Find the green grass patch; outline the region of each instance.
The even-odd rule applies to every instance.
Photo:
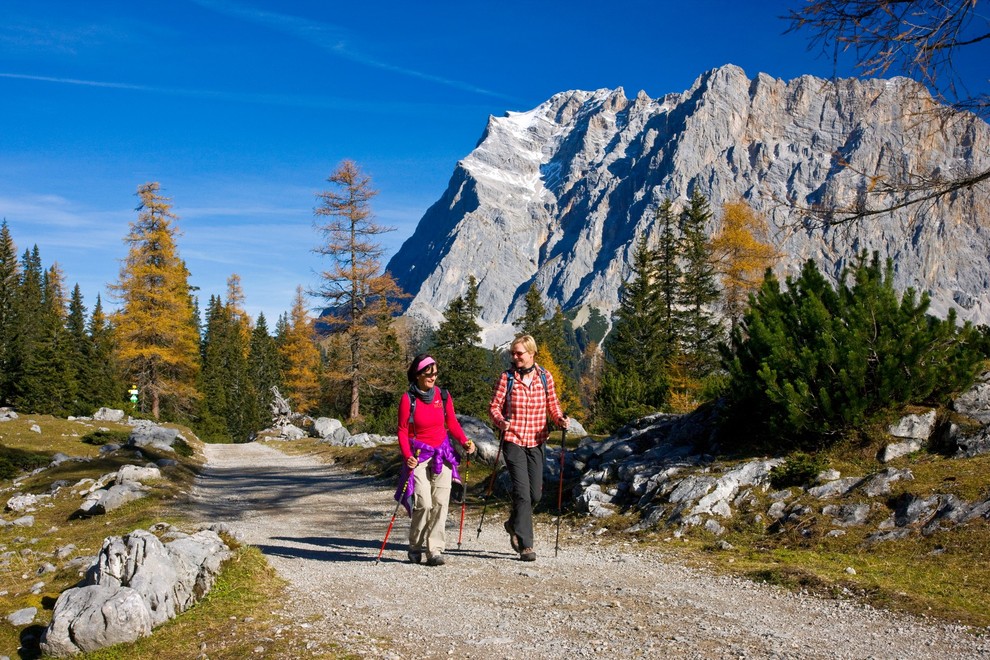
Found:
[[[564,520],[576,527],[608,528],[609,532],[596,538],[624,543],[635,542],[671,553],[682,563],[828,597],[848,598],[874,606],[980,628],[990,626],[990,612],[985,604],[990,588],[990,522],[982,518],[925,536],[915,528],[907,538],[876,543],[866,540],[891,513],[887,503],[908,493],[920,498],[949,493],[969,502],[983,501],[990,493],[990,456],[954,460],[937,454],[921,452],[893,461],[890,466],[910,469],[915,479],[894,481],[890,497],[850,497],[839,500],[818,500],[794,488],[789,503],[809,506],[810,512],[781,526],[765,516],[770,504],[769,493],[753,491],[749,500],[739,503],[732,519],[719,520],[727,532],[719,538],[699,528],[690,528],[682,538],[674,537],[674,529],[660,527],[633,534],[624,532],[635,517],[615,516],[605,519],[566,516]],[[883,469],[875,457],[881,445],[875,438],[850,439],[826,453],[827,467],[839,470],[843,476],[868,475]],[[841,528],[820,511],[827,504],[851,504],[858,501],[872,505],[865,525]],[[841,535],[829,535],[838,528]]]
[[[163,522],[189,532],[181,504],[203,460],[195,437],[188,429],[178,428],[189,441],[174,453],[124,449],[102,456],[97,445],[82,440],[95,433],[129,436],[130,427],[109,422],[85,420],[70,421],[46,416],[27,415],[0,424],[0,454],[18,458],[15,474],[0,481],[5,492],[0,504],[19,492],[42,496],[33,513],[33,527],[0,527],[0,599],[0,617],[29,606],[39,609],[33,625],[24,629],[16,628],[0,618],[0,656],[27,658],[38,657],[37,639],[50,621],[52,608],[61,591],[77,585],[108,536],[119,536]],[[256,548],[238,548],[234,559],[226,565],[213,590],[202,602],[154,631],[151,637],[140,642],[79,657],[114,658],[153,657],[165,659],[193,658],[201,655],[201,644],[206,643],[206,656],[213,658],[276,657],[335,657],[330,641],[320,640],[316,648],[307,648],[300,630],[274,613],[283,599],[284,586]],[[179,460],[178,466],[164,468],[165,478],[146,484],[151,494],[105,515],[88,518],[72,518],[83,500],[81,480],[98,478],[127,464],[142,464],[165,457]],[[71,460],[28,477],[28,469],[49,464],[56,452],[85,460]],[[69,560],[80,557],[88,559],[78,568],[65,567]],[[65,559],[55,559],[55,552],[74,546]],[[37,641],[22,648],[22,636],[34,636]],[[39,574],[39,569],[50,562],[58,570]],[[5,511],[3,518],[9,521],[25,514]],[[42,433],[31,430],[36,424]]]
[[[732,564],[722,563],[723,567],[758,580],[795,589],[803,589],[827,596],[852,597],[873,605],[980,627],[990,626],[990,615],[985,606],[986,593],[990,592],[990,569],[987,564],[988,525],[982,521],[927,537],[918,536],[874,545],[859,544],[858,539],[833,539],[831,543],[806,548],[782,547],[771,548],[742,545],[722,555],[734,558]]]
[[[934,493],[951,494],[971,502],[986,498],[990,492],[990,454],[964,459],[947,458],[936,454],[920,453],[908,459],[900,459],[892,464],[910,469],[914,477],[913,481],[895,482],[895,493],[910,492],[925,496]]]
[[[251,657],[268,658],[344,658],[329,640],[324,640],[316,646],[291,631],[299,623],[287,620],[274,611],[283,598],[285,582],[277,576],[260,551],[253,547],[239,547],[231,561],[227,563],[213,588],[205,598],[183,614],[155,629],[152,636],[127,645],[121,645],[78,656],[82,660],[126,660],[137,657],[161,660],[182,660],[199,657],[239,659]],[[273,631],[277,629],[288,629],[275,638]]]

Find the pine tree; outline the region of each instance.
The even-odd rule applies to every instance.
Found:
[[[376,357],[368,348],[384,317],[398,312],[399,308],[395,301],[403,294],[389,273],[381,273],[382,246],[374,239],[378,235],[394,229],[374,222],[369,203],[377,193],[371,186],[370,179],[351,161],[345,159],[327,179],[335,188],[318,194],[320,204],[315,211],[318,218],[326,218],[317,228],[327,241],[313,251],[331,260],[330,268],[322,273],[322,284],[314,293],[327,302],[327,321],[335,331],[346,335],[349,362],[343,375],[350,389],[349,420],[360,420],[360,396],[363,382]]]
[[[656,369],[659,365],[661,350],[660,337],[656,331],[656,321],[659,314],[658,299],[655,295],[655,272],[653,252],[649,247],[646,235],[638,240],[629,277],[621,288],[613,328],[606,343],[606,356],[610,364],[625,372],[638,370],[642,367]]]
[[[671,201],[665,198],[656,212],[656,221],[660,229],[659,243],[654,253],[654,260],[656,284],[656,303],[658,311],[656,330],[663,362],[669,367],[680,352],[681,325],[682,320],[677,312],[677,307],[680,297],[680,290],[682,274],[679,262],[681,258],[680,240],[676,232],[677,224]]]
[[[223,333],[226,329],[225,311],[216,296],[211,296],[207,307],[201,354],[202,367],[200,371],[198,388],[202,396],[200,408],[198,412],[199,420],[196,426],[198,434],[204,441],[214,443],[230,442],[231,438],[224,417],[228,407],[224,379],[226,375],[223,362],[225,346],[220,346],[224,340]]]
[[[952,312],[943,321],[927,315],[929,297],[908,290],[899,299],[894,289],[892,264],[881,267],[876,253],[870,261],[863,252],[854,266],[843,273],[838,290],[833,288],[810,259],[797,279],[787,279],[785,292],[770,271],[732,337],[732,349],[723,355],[730,374],[730,422],[726,429],[737,441],[751,443],[754,438],[775,438],[786,448],[826,445],[886,411],[909,403],[942,402],[952,391],[970,384],[983,357],[971,325],[957,326]]]
[[[19,409],[33,412],[63,415],[68,413],[76,397],[77,387],[69,357],[70,341],[66,328],[67,314],[67,304],[61,272],[56,263],[42,274],[41,305],[34,323],[35,334],[30,344],[30,350],[25,353],[20,374],[19,391],[15,404]]]
[[[236,442],[246,442],[258,428],[257,398],[249,373],[242,318],[229,306],[221,303],[218,297],[211,297],[207,313],[202,353],[201,390],[203,394],[202,415],[205,436],[212,441],[232,439]]]
[[[274,336],[276,343],[280,346],[284,344],[289,330],[290,324],[289,313],[283,312],[276,321]]]
[[[535,284],[531,284],[524,298],[524,313],[511,324],[517,328],[518,333],[531,335],[536,340],[538,349],[543,350],[541,339],[545,339],[544,334],[544,324],[547,313],[542,297]]]
[[[248,374],[256,395],[255,406],[262,426],[267,425],[271,419],[271,404],[274,398],[272,387],[278,388],[280,392],[283,388],[280,365],[280,359],[277,342],[269,333],[266,319],[263,313],[260,313],[251,335],[251,339],[248,358]]]
[[[77,386],[76,398],[70,408],[70,412],[77,415],[89,415],[95,410],[94,403],[89,397],[94,365],[91,358],[93,351],[92,340],[87,332],[86,323],[86,311],[84,305],[80,288],[77,283],[73,289],[69,304],[69,311],[66,327],[69,343],[68,347],[69,371]]]
[[[295,411],[305,413],[315,411],[317,407],[320,389],[319,377],[321,362],[320,352],[317,347],[314,327],[306,306],[302,287],[298,287],[290,315],[290,321],[286,324],[284,338],[279,348],[284,367],[282,378],[285,385],[285,395]]]
[[[718,288],[710,241],[706,232],[706,224],[712,215],[707,200],[696,190],[693,194],[688,207],[681,212],[683,270],[678,302],[680,307],[682,357],[686,375],[692,382],[690,388],[712,373],[718,366],[718,346],[723,333],[715,314],[715,305],[719,299],[720,292]]]
[[[481,328],[477,320],[482,310],[477,301],[478,286],[474,275],[469,277],[468,290],[464,296],[459,296],[449,303],[435,334],[433,353],[440,365],[438,381],[441,386],[449,390],[456,399],[458,413],[480,417],[486,416],[494,380],[494,363],[492,353],[481,345]]]
[[[175,239],[178,232],[168,199],[160,195],[158,182],[140,185],[137,191],[140,201],[138,219],[132,223],[125,241],[130,247],[121,269],[119,282],[111,287],[122,305],[113,318],[122,366],[130,379],[139,388],[141,407],[157,419],[165,412],[170,416],[183,417],[191,411],[199,396],[195,382],[200,368],[198,322],[188,280],[188,270],[178,255]]]
[[[24,376],[37,360],[37,347],[43,332],[44,303],[43,288],[43,268],[38,248],[36,244],[31,250],[25,250],[22,256],[20,269],[21,273],[13,306],[13,320],[9,346],[10,370],[8,377],[10,385],[9,394],[10,401],[19,408],[29,405],[35,405],[34,386],[25,382]]]
[[[0,405],[10,401],[13,383],[14,351],[16,328],[16,301],[20,277],[20,270],[17,258],[16,249],[5,219],[0,224]]]
[[[537,361],[548,355],[566,352],[563,347],[564,339],[561,333],[554,333],[554,327],[547,318],[548,312],[541,295],[535,284],[531,284],[524,298],[524,307],[523,314],[513,322],[519,334],[527,334],[533,337],[536,342],[539,354]]]
[[[83,384],[84,398],[94,409],[104,406],[115,406],[123,397],[126,385],[121,382],[113,330],[107,317],[103,311],[101,298],[98,294],[88,325],[88,335],[92,352],[88,357],[90,378]]]
[[[656,263],[646,235],[640,237],[633,258],[631,275],[622,289],[613,329],[606,342],[606,360],[596,398],[596,416],[600,422],[610,428],[623,424],[636,417],[660,410],[666,402],[668,392],[667,373],[661,334],[657,332],[657,321],[662,312],[656,292]]]
[[[766,270],[773,267],[780,256],[779,252],[767,242],[767,221],[743,201],[724,203],[721,229],[713,239],[711,245],[714,262],[722,284],[722,298],[723,310],[730,323],[730,328],[734,328],[740,321],[749,295],[759,288]]]
[[[579,368],[581,357],[581,352],[573,325],[564,315],[561,306],[557,304],[554,312],[544,324],[544,339],[547,349],[553,356],[562,373],[562,379],[572,391],[576,391],[576,385],[580,375]]]

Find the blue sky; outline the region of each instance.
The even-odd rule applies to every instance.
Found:
[[[457,161],[471,152],[491,115],[530,110],[561,90],[623,87],[630,97],[643,90],[652,97],[686,90],[703,71],[729,63],[741,66],[751,78],[761,71],[786,80],[808,73],[825,77],[850,74],[808,47],[808,34],[783,34],[788,24],[778,17],[801,1],[686,1],[450,2],[302,2],[291,0],[173,0],[163,3],[104,0],[4,0],[0,5],[0,218],[6,219],[20,253],[37,243],[44,264],[60,263],[69,286],[79,283],[88,309],[117,277],[140,183],[159,181],[180,220],[179,248],[204,305],[210,294],[223,295],[231,272],[240,275],[249,313],[264,312],[271,326],[290,305],[296,286],[316,287],[322,263],[312,250],[320,240],[312,225],[316,193],[327,188],[326,178],[343,158],[356,160],[380,192],[372,207],[378,220],[397,229],[382,240],[390,256],[412,232],[423,212],[442,194]]]

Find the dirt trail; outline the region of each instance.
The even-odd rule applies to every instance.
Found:
[[[633,544],[598,544],[593,536],[562,537],[560,556],[553,558],[554,528],[546,524],[536,529],[538,562],[520,563],[510,549],[500,514],[487,517],[480,539],[475,539],[480,510],[468,510],[461,551],[456,550],[458,513],[452,505],[448,527],[447,565],[433,569],[404,561],[408,522],[401,509],[381,562],[375,562],[394,504],[389,486],[300,456],[288,456],[266,445],[206,445],[207,467],[194,488],[194,512],[203,520],[228,522],[248,543],[257,545],[291,586],[284,607],[316,647],[328,639],[363,657],[400,658],[685,658],[990,658],[990,640],[973,638],[959,627],[922,621],[842,601],[823,600],[681,566],[659,551],[644,551]]]

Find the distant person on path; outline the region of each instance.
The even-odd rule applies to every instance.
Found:
[[[537,344],[531,335],[520,335],[513,340],[510,348],[512,368],[503,372],[495,388],[489,411],[494,424],[502,433],[502,451],[511,479],[512,509],[505,528],[510,537],[510,544],[522,561],[535,561],[533,522],[533,510],[541,500],[546,443],[550,432],[548,420],[565,429],[569,421],[562,411],[552,376],[536,363]]]
[[[420,354],[414,358],[407,371],[409,387],[400,399],[398,413],[398,431],[399,445],[405,461],[406,480],[400,483],[396,494],[411,515],[408,556],[411,563],[420,563],[426,552],[428,566],[444,565],[445,531],[452,481],[462,482],[458,470],[459,461],[451,442],[456,439],[470,455],[476,451],[474,443],[467,438],[455,416],[453,400],[446,391],[435,387],[439,365],[429,354]]]

